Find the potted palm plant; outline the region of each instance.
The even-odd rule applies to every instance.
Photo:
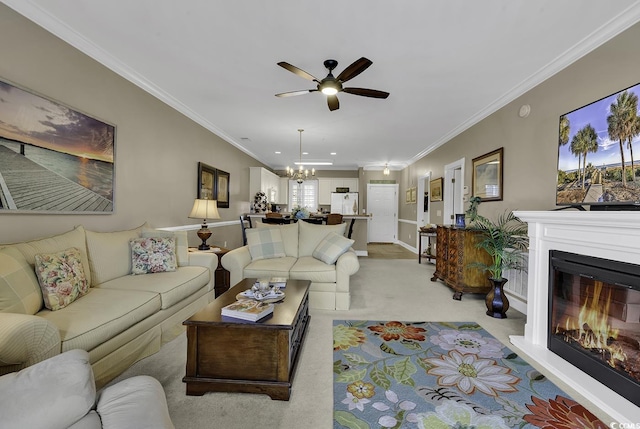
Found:
[[[480,231],[480,240],[476,246],[485,250],[490,256],[491,264],[477,262],[470,265],[486,270],[492,288],[485,298],[487,309],[486,314],[496,318],[506,318],[506,312],[509,307],[509,302],[503,291],[503,286],[509,280],[503,277],[504,270],[510,269],[523,270],[524,254],[528,247],[528,229],[527,224],[521,221],[511,210],[502,214],[494,221],[480,215],[476,215],[472,225],[473,229]]]

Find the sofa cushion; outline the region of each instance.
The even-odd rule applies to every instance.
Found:
[[[41,309],[43,301],[39,285],[34,270],[29,264],[24,256],[15,246],[10,246],[0,249],[0,312],[7,312],[33,315]]]
[[[89,287],[80,258],[80,253],[77,248],[73,247],[62,251],[54,253],[35,254],[35,269],[42,292],[42,295],[45,307],[54,311],[65,307],[73,302],[81,296],[87,293]]]
[[[274,228],[280,230],[282,237],[283,242],[286,256],[298,257],[298,240],[299,230],[298,223],[286,224],[278,225],[262,223],[263,222],[256,222],[256,228]]]
[[[314,250],[312,255],[313,257],[322,261],[327,264],[335,264],[338,258],[347,251],[355,241],[347,238],[334,232],[331,232],[322,239],[322,240]]]
[[[336,266],[332,264],[327,264],[311,256],[303,256],[298,259],[291,269],[289,275],[290,279],[305,280],[309,280],[313,282],[328,283],[335,283],[337,279]]]
[[[68,306],[58,311],[41,310],[37,315],[46,319],[59,328],[63,351],[77,348],[89,351],[139,322],[143,319],[159,311],[161,307],[160,294],[140,291],[91,288],[88,293]]]
[[[177,266],[189,266],[188,243],[188,238],[187,231],[169,231],[157,229],[143,228],[140,237],[171,237],[175,239]]]
[[[207,268],[199,266],[188,266],[186,267],[181,267],[174,271],[144,275],[145,276],[126,276],[115,279],[97,286],[100,289],[127,290],[133,290],[156,293],[160,295],[161,299],[161,308],[165,309],[170,307],[184,299],[191,296],[200,289],[208,285],[210,278],[210,274]]]
[[[96,390],[88,353],[83,350],[73,350],[50,358],[17,372],[0,376],[0,411],[1,421],[0,426],[8,428],[68,428],[85,416],[95,404]]]
[[[92,278],[92,285],[100,284],[118,277],[131,274],[131,255],[129,241],[139,237],[142,230],[145,225],[129,230],[113,232],[102,232],[86,231],[86,238],[88,255]]]
[[[243,270],[243,278],[276,277],[282,277],[289,278],[289,272],[296,262],[297,258],[287,256],[287,257],[272,259],[264,259],[250,262]]]
[[[131,250],[132,260],[132,274],[141,274],[165,272],[175,271],[177,264],[176,260],[175,241],[174,237],[150,237],[146,238],[137,238],[129,241]]]
[[[334,232],[340,235],[344,235],[346,226],[346,223],[335,225],[318,225],[305,222],[298,222],[299,226],[299,257],[304,256],[311,256],[318,245],[327,234]]]
[[[281,231],[277,228],[257,228],[246,230],[247,244],[253,261],[263,259],[280,258],[286,256],[282,239]]]
[[[42,239],[19,243],[13,245],[24,255],[28,263],[34,268],[35,264],[35,255],[43,253],[52,253],[67,249],[71,247],[75,247],[79,249],[85,274],[90,286],[92,283],[90,264],[89,264],[85,230],[82,226],[76,226],[72,231]]]

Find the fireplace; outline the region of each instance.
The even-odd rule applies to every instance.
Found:
[[[631,264],[551,249],[549,264],[548,349],[555,353],[640,407],[640,265]]]
[[[582,212],[565,210],[561,211],[516,211],[515,214],[529,225],[529,242],[528,286],[524,335],[511,336],[510,341],[533,365],[539,365],[589,402],[619,423],[640,423],[640,406],[609,386],[599,379],[594,378],[592,370],[579,367],[580,363],[570,362],[549,349],[549,337],[556,336],[549,331],[550,309],[549,301],[551,292],[549,287],[550,263],[550,251],[558,251],[578,255],[587,255],[591,257],[616,262],[603,264],[608,269],[622,262],[624,266],[640,264],[640,212]],[[616,304],[606,312],[608,319],[614,321],[614,328],[628,328],[632,324],[626,320],[634,315],[629,313],[635,310],[631,303],[635,298],[626,296],[624,300],[617,294]],[[608,287],[631,284],[626,281],[613,280]],[[589,355],[571,345],[572,352]],[[626,305],[626,314],[622,317],[624,310],[618,304]],[[579,280],[575,278],[567,281],[571,284]],[[616,373],[616,377],[628,377]],[[582,359],[593,360],[591,356]],[[589,282],[580,277],[580,281]],[[609,312],[617,312],[612,316]]]

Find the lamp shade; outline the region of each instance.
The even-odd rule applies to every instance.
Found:
[[[215,200],[196,199],[190,214],[188,218],[205,219],[221,219],[217,208],[217,201]]]

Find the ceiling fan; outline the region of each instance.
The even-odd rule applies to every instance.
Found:
[[[354,62],[345,69],[335,78],[331,72],[337,67],[338,63],[336,60],[330,59],[324,61],[324,66],[330,71],[324,79],[320,80],[299,68],[286,62],[280,62],[276,64],[303,78],[313,81],[317,83],[317,89],[312,89],[288,92],[276,94],[277,97],[285,97],[301,95],[319,91],[326,95],[329,109],[331,111],[339,109],[339,102],[336,94],[339,92],[344,92],[356,95],[369,97],[386,99],[390,93],[371,89],[350,87],[345,88],[342,84],[357,76],[369,67],[373,63],[369,59],[362,57]]]

